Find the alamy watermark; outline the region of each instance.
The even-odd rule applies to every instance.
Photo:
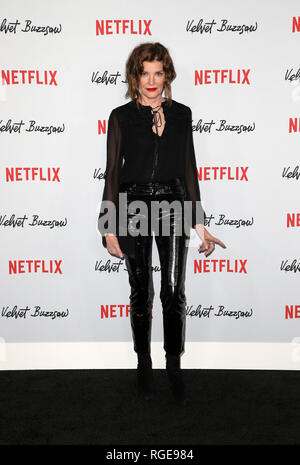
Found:
[[[205,216],[201,201],[181,200],[150,200],[152,201],[134,200],[128,201],[126,191],[119,194],[118,208],[111,200],[103,200],[100,213],[98,220],[98,228],[102,235],[106,233],[117,233],[121,236],[131,235],[135,237],[139,235],[144,236],[148,236],[150,228],[155,235],[169,236],[172,228],[172,232],[177,236],[185,235],[190,236],[190,231],[194,224],[204,224]]]

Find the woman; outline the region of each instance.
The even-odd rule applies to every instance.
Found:
[[[180,356],[184,350],[186,313],[185,274],[190,228],[194,228],[203,242],[198,250],[207,256],[213,252],[215,243],[225,246],[220,240],[214,237],[204,228],[205,214],[201,205],[191,125],[192,120],[190,108],[171,99],[171,83],[176,76],[172,60],[167,49],[159,43],[143,43],[133,50],[126,63],[126,77],[128,85],[126,96],[131,98],[130,102],[112,110],[108,122],[106,175],[99,221],[99,228],[103,238],[103,244],[110,254],[125,259],[131,290],[130,298],[131,310],[130,315],[134,347],[138,359],[137,374],[138,388],[146,400],[152,397],[152,362],[150,353],[152,308],[154,294],[152,276],[152,261],[153,225],[157,226],[154,236],[158,250],[161,268],[161,290],[160,295],[163,311],[164,347],[167,373],[175,400],[180,404],[186,404],[186,395],[180,367]],[[127,216],[125,226],[127,237],[121,237],[118,227],[118,216],[125,212]],[[134,214],[129,208],[131,201],[141,201],[149,208]],[[168,202],[158,213],[151,212],[151,204],[164,200]],[[126,194],[126,209],[120,207],[120,194]],[[161,231],[165,221],[169,221],[169,231],[167,235]],[[147,219],[146,232],[140,233],[138,227]],[[176,199],[178,208],[173,210],[167,207]],[[118,207],[115,220],[114,206]],[[191,209],[183,209],[187,204]],[[107,219],[104,227],[103,219]]]

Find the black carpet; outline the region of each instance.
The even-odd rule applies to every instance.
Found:
[[[247,444],[251,445],[266,444],[300,445],[300,371],[238,370],[185,370],[184,375],[190,400],[188,407],[177,407],[173,402],[165,370],[154,370],[156,397],[150,402],[144,401],[136,395],[135,370],[48,370],[0,371],[0,445],[52,445],[56,444],[107,445],[113,444],[126,445],[157,445],[162,444],[179,445]]]

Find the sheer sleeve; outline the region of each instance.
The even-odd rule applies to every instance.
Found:
[[[188,106],[188,124],[186,144],[185,171],[185,177],[186,199],[192,201],[192,222],[191,227],[194,228],[196,224],[200,224],[204,225],[205,221],[206,215],[202,207],[201,200],[199,184],[197,173],[197,168],[194,148],[192,128],[192,113],[190,108]]]
[[[115,227],[116,221],[115,214],[115,210],[103,202],[108,200],[114,203],[117,210],[117,201],[119,189],[120,172],[122,165],[122,155],[121,151],[122,143],[122,137],[121,130],[117,116],[116,110],[114,108],[109,117],[107,135],[107,154],[105,178],[105,182],[100,211],[98,219],[98,228],[103,237],[103,245],[106,247],[105,233],[116,233]],[[108,218],[104,224],[100,219],[106,214],[108,214]]]

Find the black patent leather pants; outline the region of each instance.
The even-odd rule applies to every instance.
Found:
[[[189,237],[185,232],[183,226],[180,234],[175,227],[179,219],[179,214],[169,209],[161,209],[157,215],[151,213],[151,203],[154,199],[158,201],[165,200],[171,201],[176,200],[183,201],[185,196],[184,185],[179,177],[166,183],[122,184],[120,190],[127,193],[128,205],[131,200],[143,200],[149,207],[148,219],[149,229],[149,234],[145,236],[140,235],[134,238],[135,242],[135,254],[134,258],[124,254],[125,261],[128,272],[131,289],[130,298],[130,316],[134,348],[135,352],[140,353],[150,352],[151,346],[152,313],[154,293],[152,273],[152,249],[154,236],[158,250],[161,269],[161,284],[160,297],[162,305],[163,319],[164,349],[166,353],[179,356],[184,350],[186,322],[186,307],[185,284],[186,265]],[[168,217],[170,227],[168,236],[162,233],[162,220]],[[127,210],[128,219],[127,226],[131,228],[134,215],[130,215]],[[151,225],[156,224],[155,229],[151,229]],[[181,220],[183,225],[183,213]]]

